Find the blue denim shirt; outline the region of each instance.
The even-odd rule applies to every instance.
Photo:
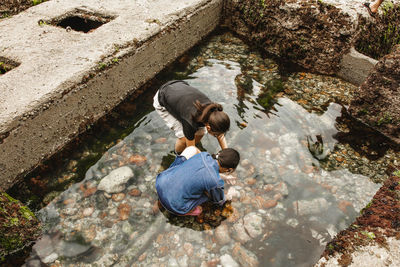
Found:
[[[197,206],[209,200],[208,195],[204,192],[207,192],[213,203],[221,205],[225,202],[224,189],[224,183],[219,174],[219,167],[217,162],[208,152],[202,152],[195,155],[188,160],[182,156],[178,156],[168,169],[157,175],[156,182],[156,188],[161,204],[170,212],[182,215],[187,213]]]

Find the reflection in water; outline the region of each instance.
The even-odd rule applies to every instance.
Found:
[[[67,266],[200,266],[205,263],[226,266],[309,266],[318,259],[326,243],[339,231],[349,225],[377,190],[379,185],[371,183],[367,177],[352,173],[345,169],[327,171],[320,167],[320,160],[325,160],[327,154],[334,150],[337,141],[332,137],[339,131],[335,128],[336,119],[341,116],[341,105],[330,103],[322,114],[310,113],[297,103],[285,97],[276,97],[283,87],[274,64],[268,60],[261,66],[257,77],[246,72],[244,59],[253,55],[238,55],[239,59],[210,59],[185,78],[189,84],[202,90],[213,100],[221,103],[233,122],[227,137],[228,145],[238,150],[242,159],[235,173],[239,178],[235,185],[225,185],[226,197],[232,200],[221,209],[210,207],[201,218],[173,216],[158,209],[155,187],[155,176],[173,160],[171,152],[176,138],[156,113],[152,112],[144,116],[129,135],[106,152],[99,161],[88,170],[83,181],[72,186],[40,211],[40,217],[46,228],[44,236],[38,241],[28,262],[39,261],[46,263]],[[216,138],[205,136],[201,145],[213,154],[218,148]]]

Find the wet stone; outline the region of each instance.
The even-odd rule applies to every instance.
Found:
[[[125,167],[121,167],[113,171],[102,179],[99,184],[97,189],[100,190],[106,191],[108,193],[116,193],[120,192],[125,189],[125,184],[129,179],[133,177],[133,173],[132,169],[126,166]]]
[[[86,217],[91,216],[93,214],[94,210],[94,208],[92,207],[87,207],[89,208],[85,208],[82,213],[83,216]]]
[[[141,191],[139,189],[136,188],[132,189],[130,192],[129,190],[129,195],[137,197],[141,195]]]
[[[126,204],[123,203],[118,206],[118,215],[120,220],[126,220],[128,219],[131,212],[131,207],[127,204]]]
[[[116,202],[119,202],[123,200],[124,198],[125,200],[125,194],[123,193],[116,193],[118,194],[113,194],[112,196],[112,200]]]
[[[226,254],[225,254],[220,257],[220,262],[222,266],[223,267],[239,267],[239,265],[230,255]]]
[[[300,200],[293,203],[294,208],[300,216],[306,215],[317,214],[322,212],[328,209],[329,205],[325,198],[318,198],[317,199],[309,200]]]
[[[223,224],[221,225],[215,229],[215,236],[217,240],[217,241],[220,245],[224,245],[230,243],[231,239],[229,234],[229,230],[227,225],[225,224]]]
[[[245,243],[252,239],[251,238],[247,233],[242,221],[243,220],[240,220],[233,225],[233,229],[232,236],[235,240],[240,242],[241,243]]]
[[[248,213],[243,219],[243,223],[244,227],[248,233],[252,238],[254,238],[262,234],[262,217],[258,215],[255,213]]]
[[[259,262],[257,256],[253,253],[242,246],[238,243],[236,243],[233,248],[233,252],[232,254],[235,259],[243,266],[255,267],[259,266]]]

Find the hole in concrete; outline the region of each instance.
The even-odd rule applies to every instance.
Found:
[[[54,19],[49,23],[55,26],[62,27],[68,30],[73,30],[82,32],[87,33],[92,31],[114,19],[114,17],[93,13],[87,11],[81,10],[75,10],[75,11],[62,16],[56,19]]]
[[[4,74],[9,71],[20,65],[21,64],[14,61],[13,61],[4,57],[0,57],[0,75]]]

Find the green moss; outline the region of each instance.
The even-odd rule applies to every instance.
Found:
[[[13,198],[9,195],[7,193],[3,193],[1,194],[9,200],[9,201],[14,203],[19,202],[17,200]]]
[[[361,208],[360,214],[362,215],[365,211],[366,209],[370,208],[373,203],[373,200],[371,200],[362,210]]]
[[[33,212],[29,210],[29,208],[25,206],[21,206],[20,208],[20,212],[24,218],[28,220],[32,220],[35,219],[35,216]]]
[[[45,1],[46,0],[32,0],[32,4],[35,5],[37,5]]]
[[[362,234],[366,236],[370,239],[372,240],[376,238],[375,234],[372,232],[365,231],[361,231]]]
[[[384,113],[384,115],[378,120],[377,125],[379,126],[385,124],[391,123],[393,118],[391,117],[389,113]]]
[[[0,244],[3,249],[8,252],[11,252],[23,246],[22,241],[19,235],[17,234],[12,235],[14,236],[9,237],[5,237],[1,235],[0,236]]]

